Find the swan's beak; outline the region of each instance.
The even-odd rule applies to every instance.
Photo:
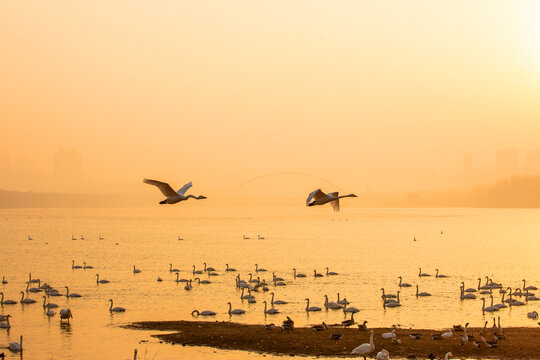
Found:
[[[308,206],[314,206],[315,204],[315,202],[311,202],[313,203],[309,203]]]
[[[159,202],[159,204],[166,204],[167,203],[167,199],[164,200]]]

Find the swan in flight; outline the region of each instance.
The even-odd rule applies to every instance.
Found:
[[[206,199],[206,197],[204,196],[185,195],[186,191],[192,186],[192,182],[185,184],[182,188],[175,192],[168,183],[158,181],[144,178],[143,181],[144,183],[156,186],[162,193],[167,198],[164,200],[158,203],[163,204],[173,204],[192,198],[199,200],[200,199]]]
[[[338,192],[334,192],[326,194],[321,191],[321,189],[318,189],[310,193],[306,201],[306,206],[325,205],[323,204],[330,203],[332,207],[335,212],[339,212],[340,210],[339,199],[347,197],[358,197],[354,194],[339,196]]]
[[[112,312],[125,312],[126,310],[125,308],[121,307],[113,307],[113,300],[111,299],[109,299],[110,305],[109,311]]]
[[[364,360],[366,360],[366,355],[374,351],[375,350],[375,346],[373,342],[373,330],[370,330],[370,334],[369,343],[364,343],[360,345],[352,350],[351,354],[360,355],[364,356]]]

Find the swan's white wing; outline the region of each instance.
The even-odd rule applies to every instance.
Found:
[[[335,200],[330,202],[330,204],[335,212],[339,212],[340,210],[339,199],[337,199]],[[339,195],[339,193],[337,192],[334,192],[327,194],[332,197],[336,197],[336,199]]]
[[[156,180],[146,179],[147,178],[143,179],[143,182],[147,184],[153,185],[159,188],[163,195],[168,196],[166,197],[174,196],[177,194],[176,193],[171,187],[168,183],[161,182]]]
[[[309,194],[309,195],[306,201],[306,206],[309,205],[310,201],[314,198],[315,200],[319,200],[327,196],[320,190],[322,189],[318,189]]]
[[[182,195],[184,195],[189,188],[192,187],[192,182],[190,181],[189,183],[185,184],[182,188],[177,191],[177,194]]]

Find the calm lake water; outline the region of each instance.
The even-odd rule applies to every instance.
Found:
[[[64,285],[82,298],[52,297],[46,300],[73,311],[71,326],[61,326],[58,314],[49,319],[42,310],[42,293],[28,295],[39,302],[28,305],[6,305],[0,308],[0,313],[12,315],[10,330],[0,329],[0,347],[24,335],[24,359],[131,359],[135,348],[139,350],[139,359],[177,359],[181,358],[250,359],[264,357],[243,352],[161,344],[149,335],[157,332],[127,330],[119,327],[132,321],[195,319],[190,315],[194,309],[216,311],[218,315],[207,320],[229,320],[227,301],[247,311],[245,315],[232,317],[233,321],[252,324],[279,323],[288,315],[300,326],[322,322],[337,323],[345,319],[343,311],[323,311],[306,315],[304,298],[310,298],[310,305],[323,307],[325,293],[335,302],[337,291],[361,311],[354,317],[357,321],[368,320],[371,327],[384,327],[399,324],[405,327],[440,328],[467,322],[479,327],[494,315],[482,313],[480,300],[459,301],[459,287],[462,280],[469,287],[477,287],[477,278],[490,277],[506,286],[522,287],[522,279],[540,288],[540,210],[490,209],[361,209],[345,208],[338,215],[329,208],[191,208],[180,205],[143,209],[33,209],[0,211],[0,277],[5,276],[9,284],[0,285],[6,299],[19,300],[29,273],[65,293]],[[256,293],[257,304],[242,302],[234,279],[237,273],[224,272],[226,262],[247,280],[250,272],[271,284],[272,272],[285,279],[286,286],[269,286],[278,299],[289,301],[288,305],[276,305],[282,314],[265,316],[263,301],[271,298],[269,293]],[[503,326],[536,326],[536,322],[527,318],[527,312],[540,309],[540,302],[529,302],[526,306],[503,309],[494,316],[501,316]],[[383,310],[380,287],[394,294],[398,289],[398,276],[434,296],[416,299],[414,287],[401,290],[402,307]],[[191,291],[184,290],[184,283],[176,283],[174,273],[169,272],[169,263],[180,270],[180,278],[193,278],[192,265],[201,271],[204,262],[217,269],[218,276],[198,275],[213,282],[207,285],[194,284]],[[436,267],[449,278],[418,277],[419,268],[434,275]],[[125,313],[111,314],[108,310],[110,297],[115,305],[127,308]],[[314,278],[313,270],[324,273],[326,266],[340,275]],[[85,261],[95,269],[71,269],[72,259],[79,266]],[[293,279],[293,267],[308,277]],[[96,272],[110,284],[96,284]],[[255,274],[255,263],[270,271]],[[2,349],[9,360],[21,356]],[[143,271],[134,275],[133,264]],[[79,239],[84,234],[85,240],[72,240],[72,234]],[[359,345],[368,339],[359,335]],[[497,289],[495,302],[501,302]],[[266,239],[257,240],[258,233]]]

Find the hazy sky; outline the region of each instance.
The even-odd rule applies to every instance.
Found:
[[[60,148],[76,150],[82,158],[81,191],[146,191],[141,182],[142,176],[168,180],[179,186],[191,179],[196,185],[192,192],[221,194],[254,176],[277,172],[298,172],[322,177],[348,191],[421,189],[462,185],[464,152],[472,153],[476,181],[486,181],[492,176],[496,149],[512,147],[520,148],[520,160],[540,144],[540,3],[535,1],[278,1],[264,2],[242,1],[0,1],[0,171],[0,188],[39,191],[62,190],[53,174],[53,158]],[[252,183],[242,191],[272,196],[290,194],[321,184],[317,179],[285,174]]]

